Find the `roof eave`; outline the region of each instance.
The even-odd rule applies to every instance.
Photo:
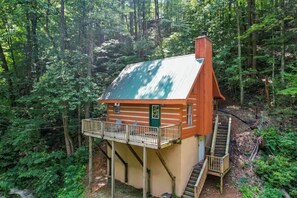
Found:
[[[160,105],[167,104],[187,104],[186,99],[98,99],[97,102],[100,103],[117,103],[134,104],[162,104]]]

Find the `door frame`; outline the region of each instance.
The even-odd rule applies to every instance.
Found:
[[[156,127],[160,127],[161,125],[161,105],[157,104],[150,104],[149,107],[149,126]],[[156,114],[156,112],[153,112],[154,108],[157,108],[159,114]]]
[[[198,136],[198,162],[199,162],[205,159],[205,136]],[[202,156],[200,155],[201,153],[202,155]],[[200,143],[203,142],[202,144]]]

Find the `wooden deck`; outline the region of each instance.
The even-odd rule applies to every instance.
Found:
[[[83,119],[82,122],[82,132],[84,135],[108,140],[140,146],[144,146],[149,148],[158,149],[164,148],[173,144],[180,141],[181,133],[181,128],[179,124],[171,125],[160,127],[154,127],[138,125],[119,124],[112,122],[108,122],[97,119]]]

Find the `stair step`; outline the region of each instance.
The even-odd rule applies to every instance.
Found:
[[[202,169],[195,169],[194,168],[193,173],[195,173],[199,174],[201,170]]]
[[[195,180],[196,181],[199,176],[198,174],[198,176],[194,175],[196,176],[192,175],[191,174],[190,180]]]
[[[194,193],[194,188],[192,188],[187,186],[185,191],[186,191]]]
[[[188,182],[187,187],[195,189],[194,188],[195,184],[191,184],[189,183]]]
[[[222,124],[217,126],[219,127],[217,128],[222,129],[228,129],[228,125]]]
[[[219,141],[215,143],[217,144],[215,145],[222,146],[220,145],[225,145],[226,147],[226,140],[225,142]]]
[[[225,133],[217,133],[217,138],[218,136],[223,137],[227,137],[227,134]]]
[[[194,180],[192,179],[191,181],[191,178],[188,182],[189,184],[194,185],[196,184],[196,180]]]
[[[220,134],[217,134],[217,139],[219,137],[223,138],[227,138],[227,134],[222,134],[224,133]]]
[[[214,146],[216,147],[226,147],[226,143],[219,143]]]
[[[227,134],[225,133],[219,132],[221,133],[217,133],[217,138],[218,136],[223,137],[227,137]]]
[[[194,198],[192,196],[184,195],[182,195],[182,198]]]
[[[220,144],[222,145],[217,145],[216,144],[215,149],[220,148],[224,148],[222,149],[226,148],[226,145],[224,144]]]
[[[225,152],[221,152],[223,153],[214,153],[214,156],[221,157],[225,155]]]
[[[226,139],[218,139],[217,138],[216,143],[226,142]]]
[[[194,193],[187,191],[185,191],[184,194],[185,195],[189,196],[194,197]]]

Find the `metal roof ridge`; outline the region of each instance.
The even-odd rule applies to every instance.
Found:
[[[173,56],[157,59],[149,60],[138,62],[128,64],[124,67],[127,67],[133,65],[139,64],[147,62],[162,60],[166,60],[180,57],[195,55],[196,54],[193,53],[189,54],[175,56]],[[204,59],[202,58],[199,58],[197,59],[196,60],[200,59]]]

